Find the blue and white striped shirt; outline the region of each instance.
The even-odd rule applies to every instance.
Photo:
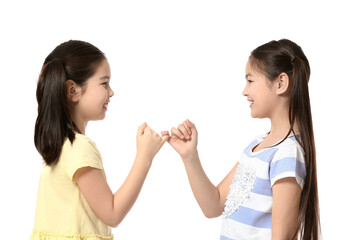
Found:
[[[273,199],[272,196],[272,186],[277,180],[288,177],[294,177],[302,189],[303,187],[306,174],[306,168],[304,162],[304,153],[301,146],[296,140],[295,136],[290,136],[283,142],[277,146],[264,149],[257,152],[252,152],[252,149],[261,142],[266,135],[263,135],[254,140],[247,146],[242,155],[228,194],[223,216],[221,235],[220,240],[263,239],[261,240],[271,239],[271,230],[272,208]]]

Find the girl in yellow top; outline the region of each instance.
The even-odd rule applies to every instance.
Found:
[[[84,135],[87,124],[90,120],[99,120],[104,119],[110,99],[114,94],[109,84],[111,76],[109,64],[104,54],[96,47],[86,42],[72,40],[61,44],[52,51],[45,60],[39,77],[37,89],[38,113],[35,128],[35,146],[44,159],[38,195],[35,223],[34,229],[30,239],[61,240],[65,239],[74,240],[109,240],[113,239],[110,227],[115,227],[121,222],[133,205],[137,198],[152,163],[152,159],[166,141],[168,137],[161,137],[144,123],[139,127],[137,135],[137,154],[132,168],[124,183],[114,195],[107,183],[100,154],[94,143]]]

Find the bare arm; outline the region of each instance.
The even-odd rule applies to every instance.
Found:
[[[218,186],[214,186],[209,179],[205,173],[201,165],[198,155],[192,159],[183,159],[192,191],[201,209],[206,217],[211,218],[217,217],[221,215],[224,209],[226,198],[229,192],[229,187],[231,183],[235,173],[238,162],[234,167],[228,174],[221,182]]]
[[[278,240],[291,239],[296,231],[298,224],[298,211],[300,202],[300,198],[302,190],[293,177],[281,179],[274,184],[272,188],[273,194],[272,222],[272,240]]]
[[[140,192],[151,165],[152,159],[159,150],[167,138],[162,138],[144,124],[139,129],[137,136],[137,155],[131,170],[128,176],[123,184],[117,192],[113,194],[106,180],[102,170],[89,167],[82,168],[76,171],[74,176],[81,191],[94,213],[106,224],[110,226],[115,227],[119,224],[127,214],[135,202]]]
[[[224,209],[226,198],[229,192],[229,186],[232,181],[237,165],[233,168],[230,172],[222,181],[218,186],[214,186],[207,176],[202,167],[196,147],[197,147],[197,131],[194,124],[187,120],[186,120],[176,128],[172,128],[172,135],[168,140],[169,144],[181,155],[187,173],[190,185],[197,202],[206,217],[211,218],[220,216]]]

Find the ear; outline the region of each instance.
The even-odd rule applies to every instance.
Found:
[[[81,87],[76,84],[73,80],[67,80],[66,83],[67,96],[70,101],[73,102],[78,102],[80,98],[81,92]]]
[[[289,87],[290,83],[288,75],[285,73],[281,73],[278,77],[276,81],[275,80],[276,88],[276,94],[281,95],[286,93]]]

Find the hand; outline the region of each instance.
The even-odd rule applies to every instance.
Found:
[[[137,139],[137,156],[144,159],[144,158],[150,161],[150,163],[151,163],[154,157],[169,137],[170,136],[164,136],[162,137],[155,132],[155,131],[148,127],[146,123],[144,123],[138,128]]]
[[[198,133],[196,129],[194,124],[188,120],[185,120],[183,123],[178,126],[178,128],[172,128],[171,131],[171,136],[168,135],[170,134],[166,131],[161,132],[161,133],[163,137],[167,136],[168,138],[168,143],[179,153],[183,160],[184,159],[189,158],[192,156],[197,154]]]

